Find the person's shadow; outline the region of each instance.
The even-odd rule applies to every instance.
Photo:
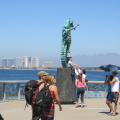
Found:
[[[98,112],[100,113],[109,115],[110,112]],[[120,113],[116,112],[116,116],[117,115]]]
[[[4,120],[1,114],[0,115],[0,120]]]

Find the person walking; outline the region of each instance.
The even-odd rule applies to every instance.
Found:
[[[75,82],[76,88],[77,86],[76,99],[76,103],[75,107],[77,108],[78,106],[78,102],[80,94],[81,96],[81,108],[83,108],[84,98],[85,88],[86,86],[85,81],[82,77],[83,73],[79,73],[79,74]]]
[[[54,104],[55,100],[57,104],[58,104],[60,112],[61,110],[62,112],[62,108],[60,100],[58,94],[57,87],[54,85],[55,81],[55,76],[53,75],[47,75],[46,80],[47,86],[50,85],[49,88],[52,98],[52,103],[49,107],[45,108],[42,108],[42,112],[41,119],[44,120],[54,120],[54,110],[55,106]]]
[[[41,108],[37,106],[34,104],[32,104],[32,120],[39,120],[39,119],[41,116]],[[39,90],[38,92],[44,87],[46,76],[49,74],[44,71],[40,71],[38,74],[39,79],[38,84],[42,83],[39,87],[38,91]],[[33,96],[32,100],[33,99],[34,102],[35,96]]]
[[[112,81],[113,77],[112,75],[107,75],[105,76],[105,80],[104,84],[107,85],[107,89],[108,91],[107,92],[106,103],[108,106],[109,108],[109,104],[108,97],[109,96],[111,92],[111,88],[110,81]],[[111,113],[111,108],[110,111]]]
[[[117,71],[113,71],[112,73],[113,79],[114,80],[110,81],[111,87],[111,92],[108,97],[108,103],[111,113],[110,111],[109,115],[114,116],[116,116],[117,105],[119,94],[119,78],[115,75],[117,75]],[[113,109],[112,102],[114,102],[114,111]]]

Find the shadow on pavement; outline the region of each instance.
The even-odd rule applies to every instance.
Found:
[[[1,114],[0,115],[0,120],[4,120]]]
[[[98,113],[102,113],[108,115],[109,115],[110,112],[100,112]],[[116,116],[117,115],[120,113],[116,112]]]

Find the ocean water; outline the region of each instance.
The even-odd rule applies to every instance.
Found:
[[[4,69],[0,69],[0,81],[9,81],[26,80],[34,80],[32,79],[38,80],[38,79],[37,75],[40,70],[20,70]],[[92,98],[104,98],[106,97],[105,92],[105,85],[103,84],[92,83],[88,83],[88,92],[86,92],[85,97]],[[6,85],[5,83],[6,95],[6,100],[17,100],[18,98],[18,96],[19,84],[15,83],[16,84],[7,83]],[[104,81],[106,75],[110,75],[111,73],[112,72],[96,71],[87,71],[86,74],[88,81]],[[23,83],[24,84],[20,84],[20,99],[24,99],[25,98],[24,94],[25,94],[24,90],[25,84]],[[0,101],[4,99],[4,88],[2,83],[0,83],[0,93],[1,93],[0,97]],[[45,70],[47,73],[55,75],[56,78],[57,75],[57,70]],[[120,78],[120,73],[118,73],[118,77]]]
[[[37,75],[39,71],[42,71],[40,70],[20,70],[4,69],[0,69],[0,78],[1,82],[3,80],[34,80],[32,79],[38,80],[38,79]],[[105,76],[108,75],[112,74],[110,73],[112,72],[98,71],[87,71],[86,74],[88,80],[91,81],[103,81],[105,80]],[[57,70],[43,70],[45,71],[50,74],[56,75],[55,76],[56,78],[57,74]],[[120,79],[120,71],[117,75]]]

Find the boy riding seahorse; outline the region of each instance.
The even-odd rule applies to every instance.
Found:
[[[62,32],[62,45],[61,56],[61,60],[63,67],[67,67],[67,61],[68,63],[67,57],[67,53],[70,53],[70,49],[71,39],[71,30],[75,29],[73,30],[75,30],[78,25],[79,27],[79,25],[78,23],[75,27],[73,24],[73,22],[69,17],[69,19],[65,21]]]

